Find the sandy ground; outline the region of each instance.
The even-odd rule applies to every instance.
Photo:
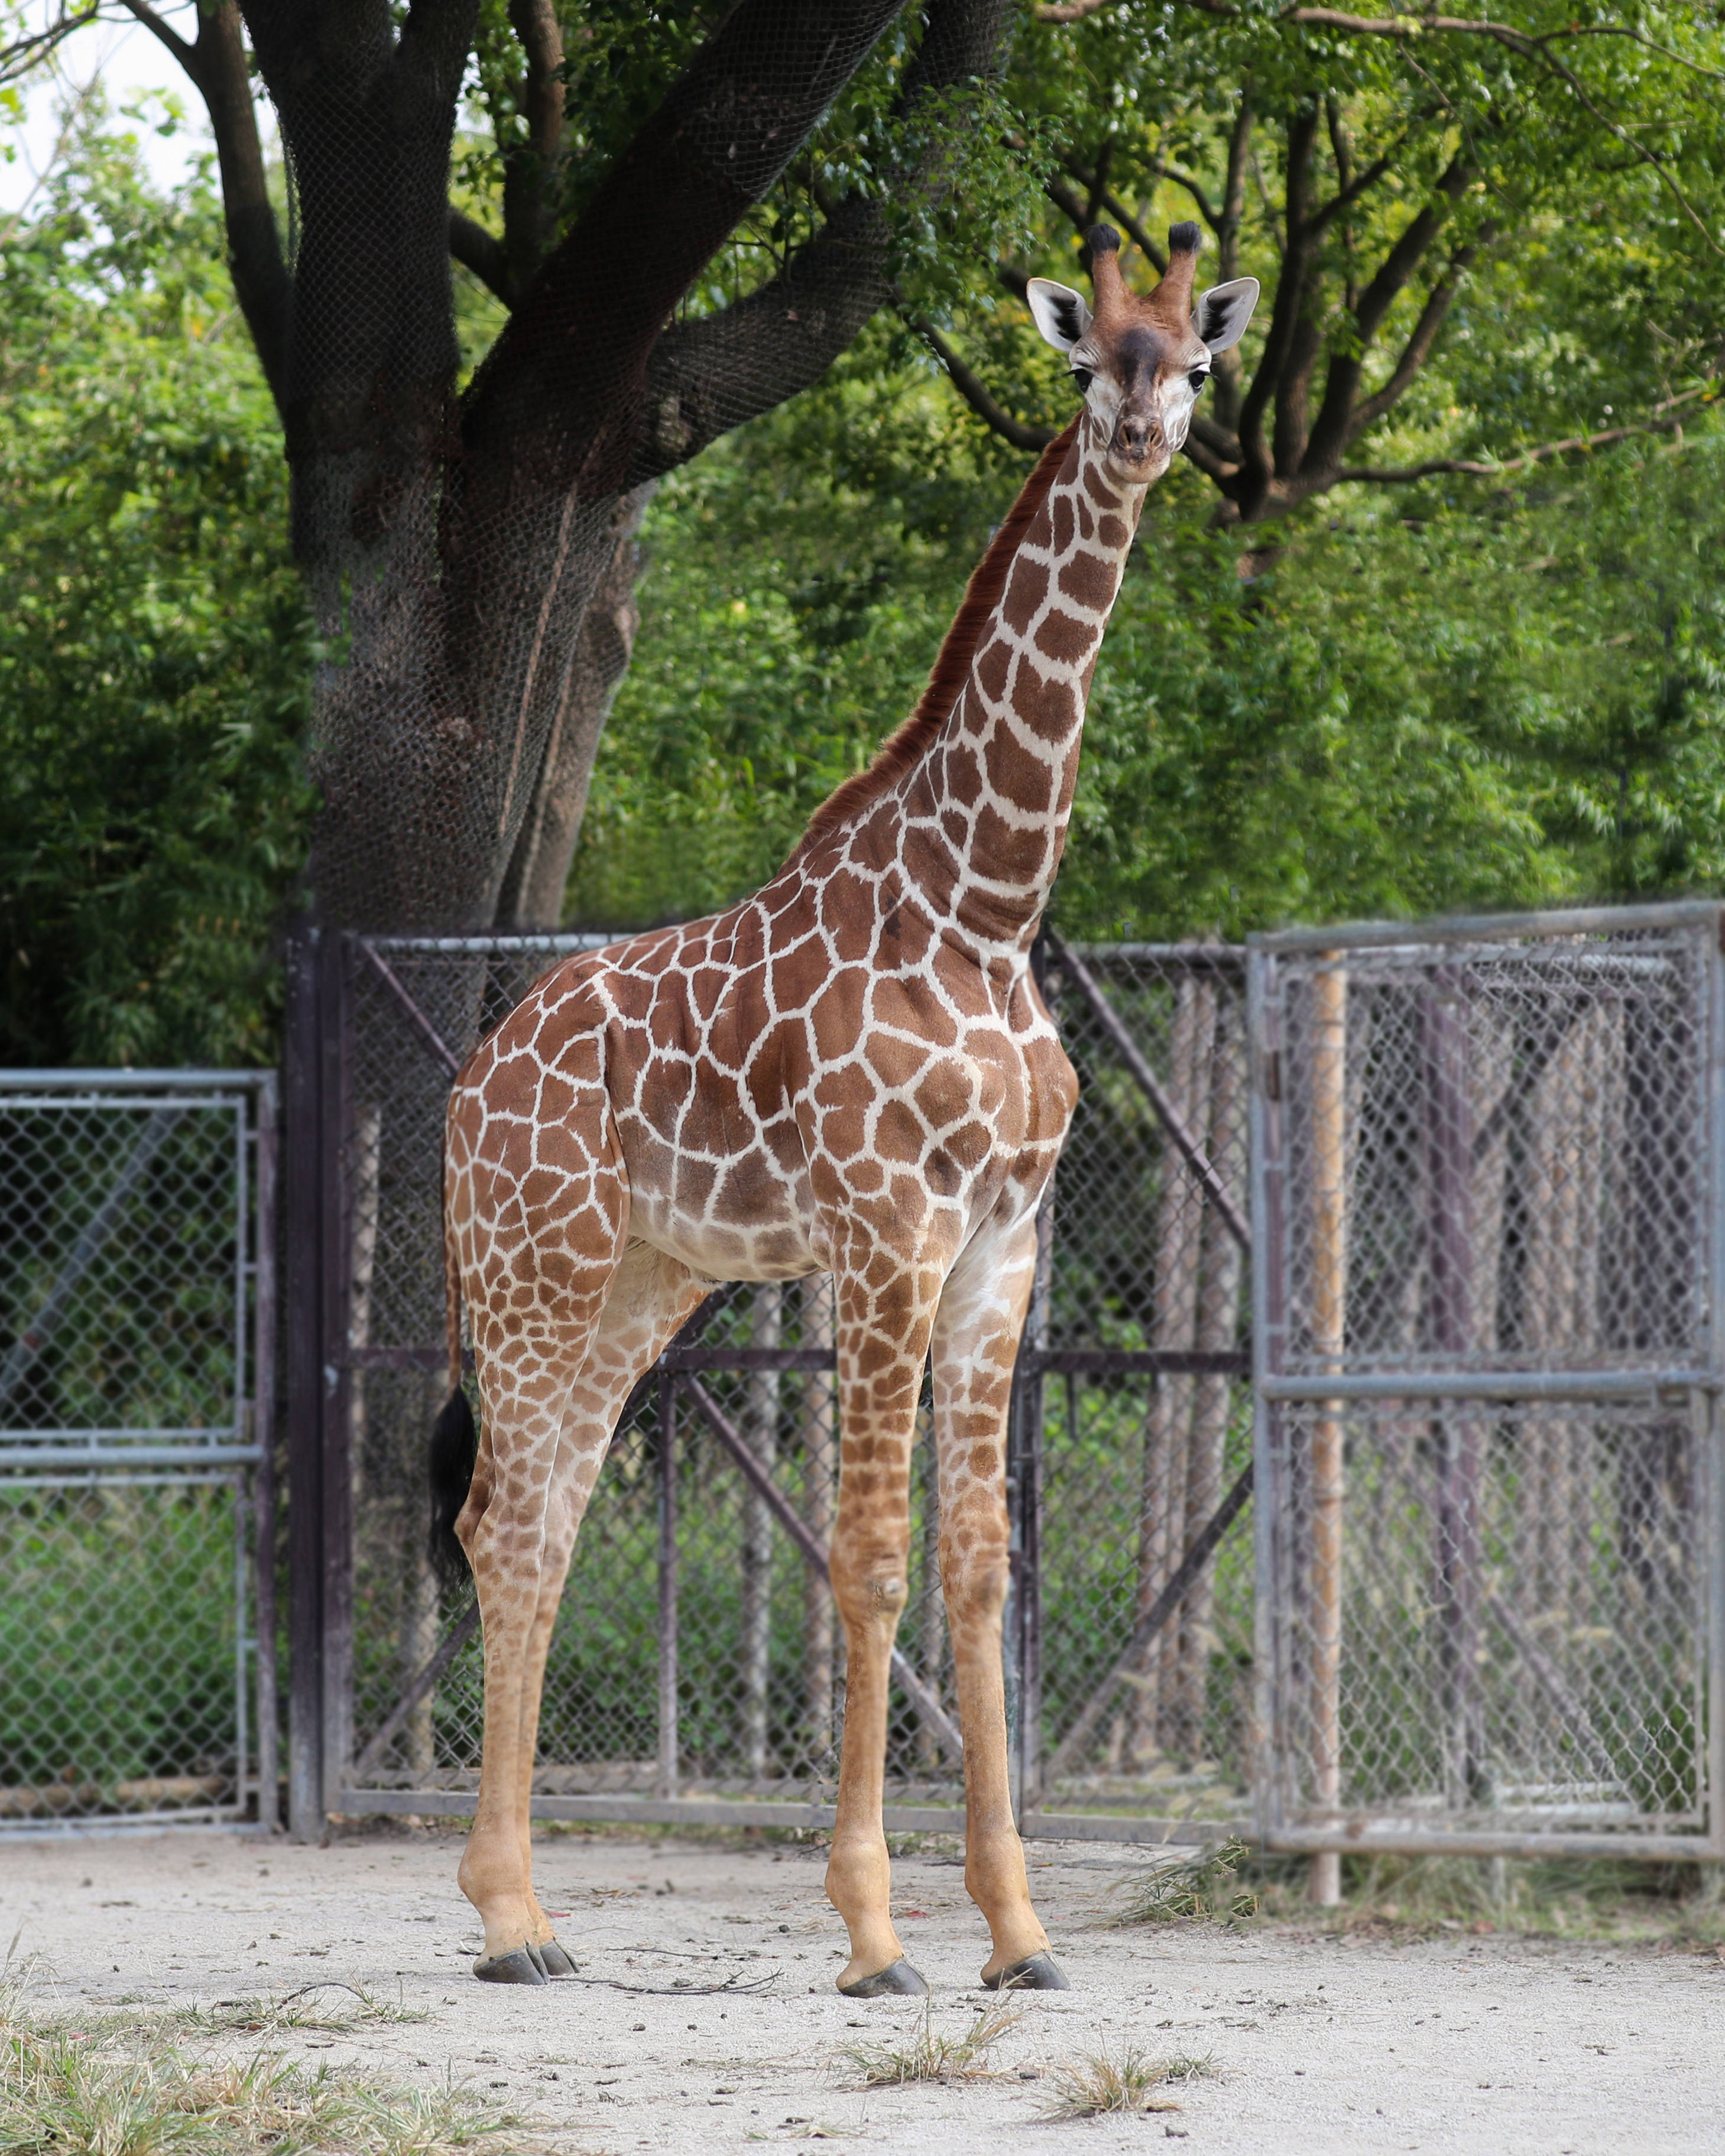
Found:
[[[580,1979],[531,1989],[479,1985],[467,1975],[479,1933],[454,1883],[458,1844],[444,1833],[367,1835],[319,1850],[188,1830],[146,1838],[0,1843],[0,1937],[33,1963],[39,1998],[159,2008],[280,1994],[316,1981],[347,1982],[430,2013],[429,2020],[285,2041],[313,2061],[357,2061],[403,2082],[457,2082],[554,2128],[553,2146],[572,2152],[724,2152],[761,2141],[814,2155],[834,2139],[919,2152],[1140,2148],[1172,2137],[1204,2152],[1574,2152],[1576,2156],[1725,2150],[1725,1962],[1700,1957],[1474,1938],[1397,1946],[1192,1927],[1120,1933],[1097,1925],[1139,1855],[1111,1848],[1032,1845],[1038,1902],[1075,1989],[1033,1999],[998,2054],[999,2080],[861,2092],[844,2047],[915,2035],[921,2005],[843,2000],[833,1989],[843,1936],[820,1892],[821,1853],[552,1835],[535,1856],[539,1892],[581,1965]],[[959,2034],[986,1997],[976,1986],[986,1938],[952,1857],[901,1859],[894,1897],[907,1948],[932,1984],[934,2028]],[[1178,2113],[1049,2124],[1050,2069],[1086,2051],[1125,2044],[1212,2057],[1215,2076],[1181,2088]]]

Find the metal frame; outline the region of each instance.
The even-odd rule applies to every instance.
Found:
[[[235,1114],[234,1419],[228,1442],[212,1442],[191,1430],[160,1433],[141,1442],[119,1430],[0,1434],[0,1476],[44,1488],[217,1484],[234,1492],[237,1783],[229,1804],[77,1819],[0,1820],[0,1839],[14,1840],[154,1831],[167,1826],[225,1825],[270,1833],[277,1825],[278,1710],[273,1435],[276,1421],[277,1209],[280,1087],[275,1070],[72,1069],[0,1070],[0,1097],[11,1104],[61,1107],[133,1096],[167,1109],[231,1107]],[[254,1714],[258,1768],[254,1782],[248,1774]],[[255,1826],[244,1816],[255,1799]]]
[[[1315,1854],[1329,1851],[1725,1861],[1725,1423],[1720,1412],[1725,1366],[1725,906],[1709,900],[1291,930],[1248,937],[1252,1235],[1262,1260],[1253,1270],[1255,1460],[1260,1501],[1256,1518],[1256,1721],[1260,1749],[1255,1769],[1255,1836],[1265,1847]],[[1661,930],[1689,932],[1706,954],[1705,1068],[1699,1074],[1709,1135],[1705,1207],[1710,1329],[1706,1363],[1553,1371],[1406,1370],[1287,1373],[1281,1365],[1286,1314],[1281,961],[1324,953],[1426,952],[1435,947]],[[1279,1715],[1289,1654],[1277,1586],[1288,1574],[1291,1467],[1284,1407],[1296,1403],[1389,1399],[1501,1402],[1648,1400],[1691,1406],[1697,1435],[1701,1541],[1704,1546],[1703,1624],[1708,1727],[1704,1761],[1705,1832],[1443,1830],[1406,1818],[1355,1816],[1342,1826],[1303,1826],[1288,1818],[1286,1763],[1277,1755]]]

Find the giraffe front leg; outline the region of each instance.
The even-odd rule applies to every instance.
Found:
[[[962,1255],[943,1293],[934,1335],[935,1425],[939,1469],[941,1570],[952,1640],[964,1754],[967,1802],[966,1885],[989,1925],[993,1948],[981,1975],[988,1989],[1068,1989],[1032,1905],[1021,1840],[1013,1816],[1008,1761],[1002,1648],[1002,1622],[1009,1580],[1009,1528],[1005,1490],[1006,1441],[1013,1371],[1034,1276],[1036,1244],[1034,1214],[1002,1235],[979,1234]]]
[[[836,1815],[825,1882],[828,1897],[847,1925],[851,1957],[838,1983],[840,1992],[855,1997],[925,1993],[927,1985],[905,1958],[891,1920],[890,1865],[882,1820],[891,1651],[907,1593],[910,1463],[917,1403],[932,1317],[913,1268],[905,1268],[879,1289],[858,1278],[838,1278],[840,1433],[839,1493],[829,1573],[846,1642],[846,1684]]]

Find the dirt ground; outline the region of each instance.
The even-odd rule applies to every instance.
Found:
[[[862,2092],[846,2046],[911,2041],[923,2023],[920,2001],[846,2002],[833,1989],[844,1934],[821,1895],[821,1851],[549,1835],[535,1855],[539,1890],[581,1976],[536,1989],[479,1985],[467,1974],[479,1932],[454,1882],[459,1843],[447,1833],[399,1830],[309,1848],[189,1830],[141,1838],[0,1843],[0,1932],[41,2001],[160,2009],[281,1994],[321,1981],[357,1985],[430,2018],[281,2041],[311,2062],[356,2061],[403,2082],[460,2083],[554,2128],[553,2146],[573,2152],[723,2152],[762,2142],[813,2155],[834,2139],[920,2152],[1132,2150],[1174,2138],[1202,2152],[1527,2152],[1615,2156],[1725,2150],[1725,1963],[1692,1956],[1473,1938],[1402,1946],[1194,1925],[1115,1932],[1098,1923],[1143,1854],[1111,1847],[1031,1845],[1038,1902],[1074,1989],[1033,1998],[997,2053],[998,2079]],[[987,1938],[952,1855],[901,1859],[894,1897],[907,1949],[931,1982],[933,2029],[957,2035],[973,2022]],[[1131,2043],[1153,2054],[1209,2056],[1215,2072],[1176,2089],[1178,2112],[1048,2123],[1053,2069],[1087,2051]]]

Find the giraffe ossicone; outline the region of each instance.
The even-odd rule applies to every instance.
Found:
[[[459,1881],[485,1926],[480,1977],[537,1984],[572,1967],[531,1887],[529,1804],[545,1657],[580,1522],[622,1407],[636,1381],[716,1284],[833,1275],[841,1470],[829,1572],[848,1650],[846,1702],[827,1890],[850,1934],[841,1989],[855,1997],[921,1989],[893,1928],[882,1811],[890,1657],[906,1589],[911,1453],[924,1365],[932,1360],[942,1578],[951,1633],[967,1786],[966,1882],[992,1933],[984,1984],[1040,1989],[1064,1984],[1032,1905],[1009,1787],[1000,1637],[1009,1566],[1004,1445],[1011,1377],[1035,1268],[1035,1215],[1070,1120],[1076,1081],[1029,973],[1029,951],[1061,857],[1076,781],[1086,693],[1146,494],[1180,447],[1213,354],[1239,340],[1257,297],[1250,279],[1192,298],[1198,229],[1173,228],[1168,272],[1147,297],[1127,290],[1108,228],[1091,234],[1095,308],[1064,286],[1033,280],[1029,302],[1045,338],[1069,357],[1083,407],[1043,455],[975,572],[917,709],[864,773],[837,790],[774,879],[726,912],[566,961],[547,976],[468,1060],[449,1098],[444,1168],[452,1395],[439,1426],[444,1510],[475,1576],[484,1630],[485,1713],[481,1783]],[[461,1307],[470,1319],[483,1412],[476,1454],[459,1371]]]

